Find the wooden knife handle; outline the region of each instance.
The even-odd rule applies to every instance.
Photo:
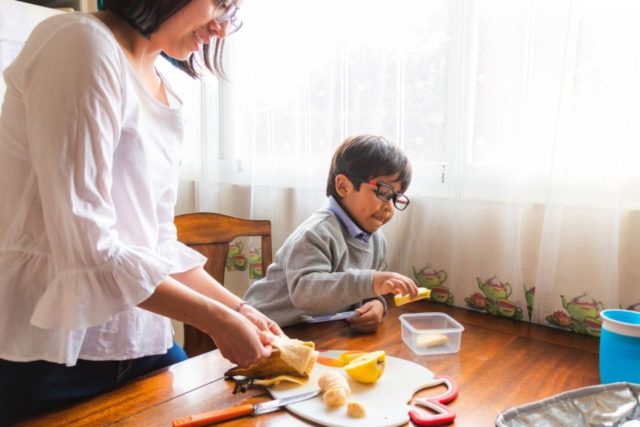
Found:
[[[207,412],[195,415],[186,416],[174,419],[172,423],[172,427],[195,427],[202,426],[247,415],[252,414],[254,405],[252,404],[244,404],[242,405],[235,406],[228,408]]]

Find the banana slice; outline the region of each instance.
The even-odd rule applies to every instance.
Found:
[[[428,348],[447,344],[449,340],[447,336],[445,335],[433,333],[425,334],[416,336],[416,346],[419,348]]]
[[[355,418],[362,418],[366,417],[366,409],[364,405],[358,402],[354,401],[350,401],[347,405],[347,413],[350,417]]]

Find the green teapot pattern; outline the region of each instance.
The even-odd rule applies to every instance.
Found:
[[[244,243],[241,241],[233,242],[229,246],[229,250],[226,261],[226,271],[248,271],[249,279],[254,280],[264,277],[265,272],[262,271],[262,254],[260,248],[250,247],[246,256],[244,252]]]
[[[583,294],[574,298],[568,302],[562,294],[561,297],[562,304],[572,318],[579,321],[583,321],[588,318],[596,318],[599,312],[604,309],[603,304],[593,300],[590,302],[581,300],[581,298],[586,297],[586,293]]]
[[[600,336],[602,319],[599,315],[600,311],[604,309],[603,303],[595,300],[587,301],[582,299],[588,295],[584,293],[569,300],[566,299],[564,295],[560,296],[562,305],[565,311],[557,310],[545,317],[546,321],[553,326],[570,330],[576,332],[598,337]]]
[[[465,302],[470,308],[491,314],[516,319],[522,319],[522,310],[519,305],[508,299],[512,292],[511,285],[507,282],[501,282],[495,274],[494,276],[483,282],[478,276],[477,281],[477,285],[481,292],[475,292],[468,297],[465,297]]]
[[[447,279],[447,273],[443,270],[436,271],[428,265],[419,271],[417,271],[415,266],[412,266],[414,277],[420,286],[431,290],[430,300],[448,305],[454,305],[454,295],[444,283]]]
[[[478,287],[490,300],[495,301],[499,299],[506,299],[511,295],[512,289],[508,282],[503,283],[495,275],[483,283],[479,277],[477,279]]]
[[[526,284],[523,284],[527,306],[527,312],[530,323],[532,320],[532,314],[535,297],[535,286],[531,288],[527,289]]]
[[[250,248],[248,256],[249,274],[250,279],[255,280],[264,277],[265,272],[262,271],[262,258],[261,249],[255,248]]]
[[[592,336],[599,337],[603,319],[598,315],[604,308],[602,302],[593,299],[589,300],[584,298],[588,295],[584,293],[570,299],[560,294],[562,309],[553,311],[544,318],[549,325]],[[478,277],[476,279],[478,290],[463,298],[468,308],[491,314],[522,321],[523,311],[519,302],[513,302],[512,297],[513,289],[509,282],[503,282],[495,275],[485,280]],[[419,286],[431,289],[431,301],[454,306],[454,295],[445,284],[448,278],[446,270],[438,270],[428,265],[419,270],[412,265],[413,275]],[[533,311],[536,290],[535,286],[528,288],[524,282],[523,287],[528,320],[533,322]],[[640,311],[640,302],[627,306],[628,310]]]
[[[244,245],[242,241],[239,241],[230,243],[226,263],[226,271],[245,271],[247,268],[247,257],[242,253],[243,251]]]

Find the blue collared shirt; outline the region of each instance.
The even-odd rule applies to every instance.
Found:
[[[338,202],[331,196],[329,196],[327,209],[334,213],[345,227],[351,236],[355,238],[363,241],[368,243],[371,233],[366,232],[360,229],[358,225],[354,222],[344,210]]]

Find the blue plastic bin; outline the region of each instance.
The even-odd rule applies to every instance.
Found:
[[[600,312],[603,320],[600,339],[599,371],[601,383],[626,382],[640,384],[640,312],[617,309],[611,309]]]

